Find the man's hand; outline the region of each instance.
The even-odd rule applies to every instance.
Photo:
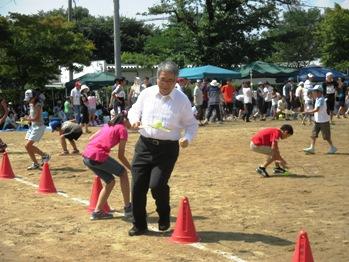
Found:
[[[182,148],[186,148],[189,144],[189,141],[185,138],[180,138],[179,140],[179,144]]]
[[[137,121],[137,122],[131,125],[132,128],[137,129],[141,126],[141,122]]]
[[[281,157],[280,162],[281,166],[285,168],[287,168],[287,162],[282,158]]]

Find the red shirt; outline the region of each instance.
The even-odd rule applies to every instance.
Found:
[[[257,132],[251,139],[254,145],[255,144],[257,146],[267,146],[271,147],[274,142],[279,140],[281,138],[282,134],[281,130],[277,128],[266,128]]]
[[[224,101],[230,103],[233,101],[233,98],[235,90],[234,86],[230,85],[224,85],[223,87],[222,85],[221,91],[223,95]]]

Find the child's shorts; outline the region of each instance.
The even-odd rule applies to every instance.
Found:
[[[45,130],[46,130],[46,126],[44,125],[40,126],[32,125],[28,130],[26,134],[26,135],[25,139],[27,140],[36,142],[40,141],[40,140],[44,134]]]
[[[312,136],[313,138],[317,138],[320,131],[321,131],[323,139],[325,140],[329,140],[331,138],[330,123],[328,122],[322,123],[318,123],[316,121],[312,131]]]
[[[272,151],[271,147],[267,146],[259,146],[255,145],[252,141],[250,144],[250,149],[255,152],[262,154],[269,155],[271,155]]]
[[[114,180],[114,175],[119,176],[125,169],[123,166],[114,159],[110,157],[108,157],[106,161],[102,162],[98,162],[85,157],[83,159],[84,164],[89,168],[99,177],[107,184]]]

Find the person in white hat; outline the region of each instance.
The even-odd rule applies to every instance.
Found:
[[[220,109],[221,93],[219,86],[220,86],[219,82],[216,80],[212,80],[209,85],[208,94],[208,111],[206,117],[206,118],[203,123],[203,124],[207,124],[212,116],[213,110],[215,110],[219,123],[223,123]]]
[[[303,149],[305,153],[311,154],[315,154],[315,143],[319,133],[321,131],[323,139],[327,141],[330,147],[327,153],[330,154],[336,154],[337,148],[333,144],[331,139],[330,118],[330,117],[327,113],[327,107],[325,99],[323,95],[323,90],[320,85],[316,85],[312,90],[313,95],[316,100],[315,103],[314,109],[306,112],[308,114],[314,114],[314,119],[315,123],[313,128],[311,137],[312,139],[310,147]]]
[[[334,124],[333,119],[335,103],[335,97],[336,91],[338,87],[338,83],[335,81],[334,80],[333,73],[331,72],[327,72],[326,74],[326,78],[322,85],[323,90],[323,94],[326,99],[327,108],[327,112],[330,116],[330,123],[333,124]]]

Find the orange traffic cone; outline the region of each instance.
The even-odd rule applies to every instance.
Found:
[[[0,178],[3,179],[11,179],[15,178],[15,176],[12,169],[7,153],[8,152],[4,152],[3,155],[1,164],[0,169]]]
[[[90,203],[88,208],[88,212],[91,213],[94,211],[97,204],[99,195],[101,190],[102,190],[102,184],[100,178],[97,176],[95,176],[92,188],[90,199]],[[109,213],[110,212],[110,208],[108,204],[109,203],[106,203],[103,208],[103,210],[105,213]]]
[[[48,194],[49,193],[57,193],[57,191],[53,182],[49,167],[48,163],[46,162],[45,162],[41,173],[39,187],[37,192],[40,193]]]
[[[195,229],[190,208],[189,201],[187,197],[182,197],[181,202],[180,200],[180,205],[176,222],[175,228],[170,240],[176,243],[188,244],[191,243],[198,242],[199,240],[198,236]]]
[[[300,231],[295,248],[295,250],[293,256],[292,262],[314,262],[310,245],[307,234],[305,231]]]

